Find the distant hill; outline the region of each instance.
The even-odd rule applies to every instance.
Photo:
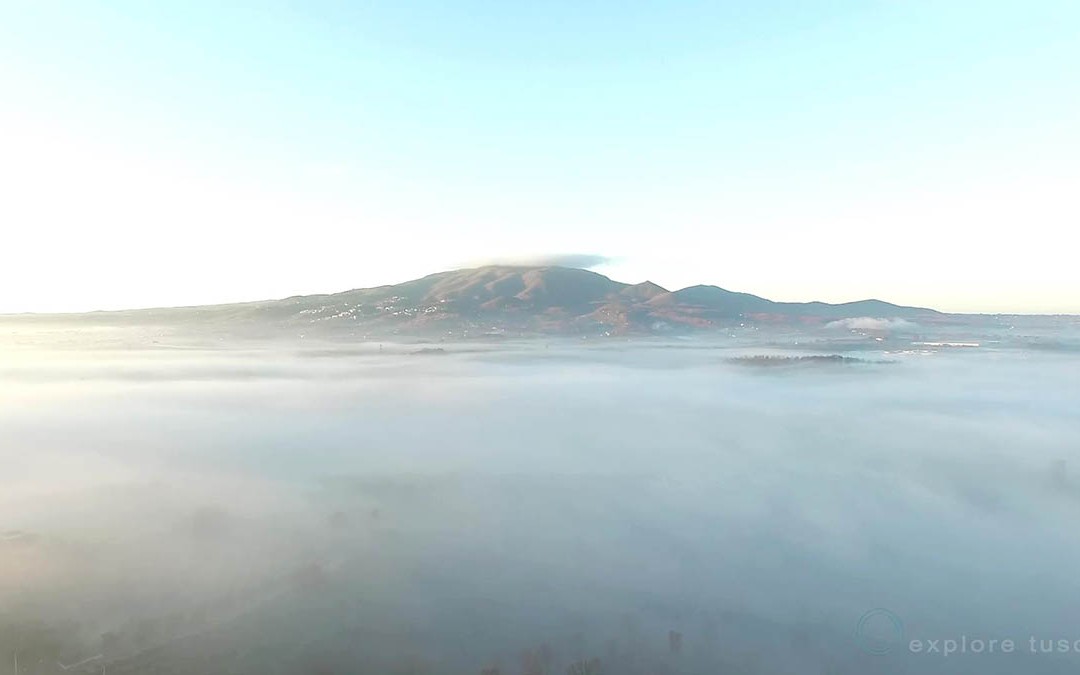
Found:
[[[278,300],[211,306],[134,310],[76,315],[41,316],[37,319],[72,320],[77,316],[95,319],[98,323],[196,324],[259,327],[308,327],[314,330],[346,331],[366,335],[468,336],[510,334],[644,334],[714,329],[737,322],[803,325],[818,325],[842,319],[867,317],[885,319],[930,320],[943,315],[931,309],[899,306],[873,299],[841,304],[776,302],[753,295],[700,284],[672,292],[652,282],[625,284],[588,270],[554,266],[507,266],[495,265],[437,273],[399,284],[320,295],[297,296]]]

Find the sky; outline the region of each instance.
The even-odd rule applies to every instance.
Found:
[[[77,311],[254,300],[379,285],[482,262],[547,260],[560,255],[598,263],[595,270],[627,283],[651,280],[672,289],[703,282],[786,301],[878,298],[950,311],[1080,313],[1080,269],[1075,255],[1080,210],[1080,2],[1065,1],[798,1],[746,2],[551,0],[540,3],[462,1],[130,2],[0,0],[0,312]]]

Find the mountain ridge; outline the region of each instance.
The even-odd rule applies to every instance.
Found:
[[[124,310],[71,315],[30,315],[38,318],[91,317],[103,322],[136,323],[203,323],[342,329],[365,335],[387,334],[472,336],[479,334],[650,334],[721,328],[726,325],[748,323],[823,325],[835,320],[860,318],[937,320],[946,315],[931,309],[898,305],[874,299],[835,304],[820,302],[776,302],[759,296],[703,284],[672,291],[650,281],[630,285],[589,270],[551,265],[489,265],[434,273],[401,283],[324,294],[300,295],[280,299],[218,305]]]

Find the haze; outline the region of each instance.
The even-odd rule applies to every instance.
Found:
[[[1080,273],[1073,240],[1080,218],[1080,2],[874,0],[436,2],[51,0],[0,5],[0,675],[1058,675],[1080,670]]]

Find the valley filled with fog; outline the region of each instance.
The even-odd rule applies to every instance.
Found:
[[[561,673],[596,658],[605,673],[1062,673],[1080,668],[1080,353],[1075,326],[1032,328],[1032,340],[1002,340],[1000,335],[897,341],[848,324],[809,337],[751,334],[604,340],[548,339],[428,343],[147,335],[136,327],[27,326],[6,327],[0,346],[0,674],[75,672],[144,673]]]

